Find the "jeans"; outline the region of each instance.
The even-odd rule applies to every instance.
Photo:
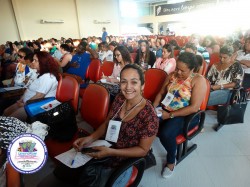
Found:
[[[176,118],[172,118],[165,120],[162,121],[159,128],[159,137],[162,144],[167,152],[167,164],[171,164],[175,163],[175,160],[177,148],[176,138],[178,135],[183,133],[183,129],[185,121],[185,117],[174,117]],[[191,129],[198,124],[200,117],[201,116],[196,116],[192,121],[189,127],[189,129]]]
[[[231,90],[225,89],[223,90],[217,90],[210,92],[210,95],[209,100],[207,106],[211,106],[216,105],[226,104],[229,100],[231,96],[232,93]]]

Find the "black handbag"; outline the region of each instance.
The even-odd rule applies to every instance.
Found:
[[[156,165],[156,161],[155,157],[153,153],[153,149],[151,148],[148,153],[144,158],[146,162],[145,169],[147,169],[151,167]]]
[[[39,114],[34,116],[29,119],[30,122],[39,121],[46,124],[50,127],[49,131],[48,138],[51,138],[63,141],[67,141],[72,139],[77,130],[77,124],[76,119],[75,112],[69,101],[67,102],[61,103],[61,104],[50,110]]]
[[[244,123],[244,116],[247,105],[247,93],[243,90],[245,89],[238,89],[234,91],[231,98],[232,98],[230,102],[232,104],[226,105],[218,106],[217,115],[217,119],[219,124],[223,124],[224,125],[229,124]]]

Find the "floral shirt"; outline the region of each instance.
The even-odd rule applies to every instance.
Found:
[[[150,101],[147,101],[147,102],[144,108],[132,119],[126,122],[122,122],[119,135],[117,142],[112,146],[117,149],[126,148],[137,146],[139,145],[141,139],[145,139],[146,138],[151,137],[157,134],[159,125],[159,121],[154,109]],[[120,119],[118,110],[119,111],[125,101],[125,97],[121,94],[119,94],[115,99],[112,105],[109,118],[111,119],[114,117],[114,119]],[[125,159],[127,158],[124,157],[117,157],[113,159],[113,162],[120,162]],[[118,112],[117,116],[114,115]]]
[[[215,65],[212,65],[212,66],[209,71],[207,77],[211,84],[212,85],[218,85],[232,83],[232,82],[236,83],[236,88],[240,86],[242,82],[243,78],[243,70],[239,62],[236,62],[224,70],[220,71],[217,69]]]
[[[170,79],[170,83],[167,86],[167,93],[172,93],[174,96],[173,100],[171,102],[168,106],[163,106],[163,108],[169,111],[175,111],[181,108],[188,106],[190,102],[192,91],[192,81],[196,74],[192,74],[185,80],[178,80],[174,73]]]

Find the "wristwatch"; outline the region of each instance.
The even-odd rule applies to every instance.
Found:
[[[224,85],[222,83],[220,86],[221,91],[222,90],[224,89]]]
[[[170,112],[170,118],[174,118],[175,117],[173,113]]]

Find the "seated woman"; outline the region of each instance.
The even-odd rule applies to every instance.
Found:
[[[167,178],[172,175],[175,165],[175,160],[177,148],[176,137],[183,132],[183,126],[185,121],[185,117],[189,115],[198,111],[201,104],[205,96],[206,90],[206,86],[205,78],[198,74],[193,72],[197,65],[197,60],[195,55],[191,53],[185,52],[181,53],[177,61],[176,71],[169,75],[164,84],[160,92],[157,96],[153,104],[155,108],[162,102],[162,121],[159,128],[159,137],[162,144],[167,152],[167,159],[166,164],[163,170],[162,177]],[[192,123],[189,128],[191,128],[196,125],[199,118],[197,117]]]
[[[88,144],[105,136],[108,126],[113,126],[115,121],[121,125],[118,137],[118,138],[110,148],[102,146],[93,148],[98,152],[88,153],[88,155],[96,159],[101,159],[101,158],[110,157],[110,159],[104,163],[95,164],[95,168],[99,172],[101,167],[101,174],[94,171],[90,177],[87,172],[89,165],[82,166],[79,172],[81,173],[79,178],[75,186],[96,186],[100,187],[104,186],[115,168],[120,166],[127,158],[136,157],[144,157],[149,151],[158,131],[158,119],[150,102],[143,98],[142,91],[144,87],[144,77],[142,69],[134,64],[129,64],[124,67],[121,72],[121,94],[118,95],[112,105],[108,116],[105,122],[93,133],[89,136],[77,139],[73,144],[74,148],[79,151]],[[53,177],[48,183],[46,178],[40,184],[40,186],[61,186],[56,183],[62,180],[66,183],[70,178],[70,169],[68,168],[69,171],[64,174],[68,176]],[[101,179],[102,183],[93,183]],[[125,184],[119,184],[124,187],[127,181],[124,180]],[[97,161],[99,160],[92,160]]]
[[[72,59],[72,55],[70,54],[71,50],[69,46],[66,44],[61,44],[60,47],[60,51],[62,55],[61,59],[58,61],[55,57],[55,59],[58,63],[61,68],[62,68],[62,72],[66,72],[69,67],[69,63]]]
[[[109,82],[115,83],[119,83],[120,81],[120,73],[122,69],[123,69],[125,65],[130,64],[132,63],[130,55],[128,49],[124,46],[119,46],[114,49],[114,63],[115,63],[112,75],[111,74],[110,78],[105,79]]]
[[[25,121],[27,117],[27,115],[24,109],[24,106],[27,101],[46,97],[55,97],[59,78],[59,67],[57,63],[49,53],[45,52],[38,52],[34,54],[32,65],[34,69],[36,69],[39,74],[39,75],[36,80],[33,81],[27,88],[23,96],[17,102],[6,109],[5,108],[4,115],[6,116],[10,116],[15,117],[21,120],[21,121]]]
[[[134,63],[138,64],[139,65],[144,69],[147,69],[148,68],[148,64],[151,68],[156,60],[156,58],[154,52],[150,51],[149,49],[149,45],[147,40],[140,40],[139,43],[139,49],[138,49],[136,57]]]
[[[245,39],[245,43],[243,49],[238,51],[237,52],[236,60],[238,60],[243,68],[245,74],[244,75],[244,80],[242,85],[244,88],[245,89],[249,89],[250,87],[250,37],[248,37]]]
[[[226,104],[231,95],[231,91],[233,88],[237,88],[241,85],[243,78],[243,70],[239,62],[233,60],[232,57],[234,50],[232,46],[230,45],[224,45],[220,50],[220,54],[221,60],[219,63],[213,64],[209,71],[207,75],[207,77],[211,84],[211,91],[209,99],[207,106],[211,106],[215,105]]]
[[[212,36],[208,35],[209,36],[206,36],[203,40],[202,46],[205,47],[205,48],[208,52],[210,54],[215,53],[219,53],[220,51],[220,47],[216,42],[214,38]]]
[[[35,71],[33,69],[28,66],[30,66],[30,62],[27,58],[32,56],[33,59],[33,53],[30,49],[25,47],[26,48],[21,48],[18,52],[17,64],[15,77],[14,78],[11,84],[13,86],[23,86],[28,82],[29,76],[31,71]]]
[[[176,61],[173,54],[173,50],[171,45],[169,44],[165,44],[162,49],[162,57],[159,57],[156,61],[153,66],[153,68],[156,68],[164,70],[168,74],[172,73],[175,70],[176,66]]]

